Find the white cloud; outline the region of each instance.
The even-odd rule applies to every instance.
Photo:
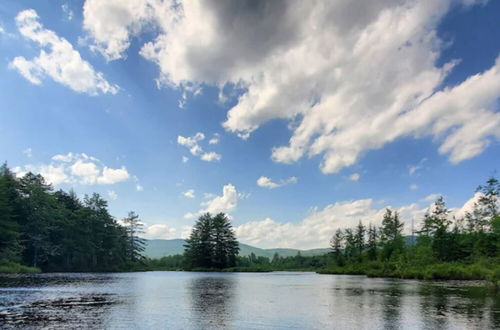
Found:
[[[218,144],[219,140],[219,138],[220,138],[218,133],[215,133],[213,137],[209,140],[209,144],[212,145]]]
[[[144,190],[144,187],[142,185],[138,184],[136,184],[136,190],[139,191],[139,192]]]
[[[26,148],[28,149],[23,150],[23,154],[24,154],[29,158],[33,157],[32,156],[32,149],[30,148]]]
[[[427,158],[424,158],[417,163],[417,164],[409,166],[408,168],[409,170],[409,175],[412,175],[417,171],[423,168],[424,163],[427,161]]]
[[[328,205],[321,210],[315,209],[305,218],[297,223],[287,222],[281,223],[270,218],[259,221],[248,222],[234,228],[238,238],[242,242],[264,248],[282,247],[308,249],[313,248],[323,248],[328,247],[329,241],[336,229],[352,228],[357,225],[360,220],[366,225],[370,223],[379,226],[386,208],[376,208],[372,199],[361,199],[361,200],[338,202]],[[427,208],[421,208],[414,203],[393,209],[398,211],[405,222],[405,232],[410,233],[411,219],[418,220],[422,218]]]
[[[195,198],[195,193],[194,189],[190,189],[188,190],[184,192],[183,191],[183,196],[187,198]]]
[[[89,156],[84,153],[69,153],[67,154],[60,154],[53,156],[50,164],[41,164],[39,165],[29,164],[22,167],[19,166],[15,167],[16,174],[20,176],[29,171],[36,173],[40,173],[48,182],[54,185],[65,184],[75,184],[92,185],[96,184],[109,185],[128,180],[130,175],[125,167],[117,168],[111,168],[104,165],[95,157]]]
[[[187,163],[189,159],[188,157],[184,156],[182,156],[182,161],[183,163]]]
[[[190,212],[185,214],[183,218],[191,219],[208,212],[214,214],[221,212],[225,213],[229,213],[235,209],[237,205],[237,201],[243,197],[238,193],[235,186],[231,184],[223,185],[222,196],[216,196],[209,200],[201,203],[202,209],[195,213]]]
[[[431,194],[430,194],[424,198],[423,197],[423,201],[429,202],[433,202],[437,200],[442,195],[435,193]]]
[[[473,157],[482,152],[490,142],[500,137],[500,115],[495,102],[500,94],[500,60],[484,72],[470,77],[456,86],[443,88],[442,83],[458,61],[451,61],[441,66],[436,65],[445,46],[436,31],[441,19],[455,6],[469,7],[484,0],[375,0],[367,2],[347,1],[274,1],[269,3],[253,2],[243,9],[238,1],[192,1],[158,2],[153,0],[107,1],[88,0],[85,4],[84,18],[86,27],[101,51],[109,58],[121,58],[129,46],[131,37],[137,35],[146,24],[158,27],[159,35],[141,48],[141,55],[159,65],[159,83],[183,90],[205,84],[217,86],[222,90],[227,86],[242,90],[223,125],[225,129],[246,138],[263,124],[277,118],[293,121],[292,134],[288,145],[274,147],[271,158],[276,162],[291,163],[304,157],[323,156],[321,170],[325,173],[334,173],[357,162],[366,151],[377,149],[403,136],[418,138],[430,135],[440,144],[439,152],[446,155],[454,163]]]
[[[95,0],[88,0],[84,2],[83,11],[83,26],[89,33],[95,42],[93,49],[101,53],[109,60],[114,60],[123,57],[123,53],[130,45],[129,37],[137,32],[147,22],[147,18],[152,14],[147,2],[152,2],[154,1],[130,0],[109,0],[105,1]]]
[[[360,178],[360,174],[358,173],[354,173],[349,176],[349,180],[354,181],[358,181]]]
[[[74,13],[71,8],[70,9],[68,3],[66,3],[62,5],[61,8],[63,12],[66,16],[66,18],[69,22],[70,21],[73,19],[74,15]]]
[[[118,93],[118,86],[110,84],[104,77],[102,73],[96,72],[88,62],[82,59],[80,55],[66,39],[60,37],[53,31],[45,29],[39,21],[39,18],[35,10],[31,9],[19,12],[15,19],[20,32],[23,36],[39,44],[41,48],[40,55],[30,60],[21,56],[15,57],[9,65],[10,67],[15,69],[25,78],[33,84],[40,85],[45,76],[50,76],[53,80],[66,86],[77,92],[87,93],[93,95],[109,93],[114,94]]]
[[[284,185],[293,184],[297,182],[297,178],[293,176],[285,180],[281,180],[279,183],[273,182],[270,178],[263,176],[261,176],[257,181],[257,185],[260,187],[272,189],[284,186]]]
[[[218,161],[223,157],[215,152],[203,152],[203,148],[198,144],[205,139],[205,135],[201,132],[197,132],[194,136],[189,137],[179,136],[177,138],[177,143],[182,146],[188,148],[190,152],[193,156],[198,156],[201,160],[209,162]],[[189,160],[184,155],[182,159],[184,163]],[[214,144],[210,143],[211,139],[208,144]]]
[[[471,213],[474,209],[475,205],[479,200],[482,195],[480,192],[476,192],[470,199],[465,202],[463,206],[454,210],[454,214],[457,218],[461,218],[465,217],[466,213]]]
[[[116,192],[112,190],[110,190],[109,192],[108,190],[108,195],[111,200],[117,200],[118,198],[118,196]]]
[[[150,226],[147,226],[146,228],[144,237],[148,239],[170,239],[177,238],[176,236],[177,232],[176,229],[166,224],[154,224]]]
[[[208,162],[217,161],[218,161],[221,159],[221,155],[217,153],[213,152],[209,152],[202,154],[201,159]]]
[[[105,166],[103,170],[102,169],[102,174],[97,179],[97,183],[100,184],[114,184],[119,182],[128,180],[130,176],[126,168],[123,166],[120,168],[112,169],[114,168],[109,168]]]
[[[409,187],[410,190],[414,190],[413,191],[418,189],[418,185],[416,184],[411,184]]]
[[[178,136],[177,138],[177,142],[179,145],[187,147],[192,155],[197,156],[202,152],[202,148],[200,147],[198,143],[203,140],[205,139],[205,135],[203,133],[199,132],[194,135],[194,136],[190,137]]]

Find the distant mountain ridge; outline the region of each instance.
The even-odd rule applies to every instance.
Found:
[[[159,258],[170,255],[181,254],[184,252],[184,248],[185,240],[181,239],[172,239],[168,240],[162,239],[156,239],[152,240],[146,240],[144,255],[149,258]],[[240,256],[248,256],[253,252],[256,256],[260,256],[272,258],[275,253],[278,253],[281,257],[294,256],[299,252],[304,256],[308,256],[321,255],[329,252],[331,249],[325,248],[304,250],[284,248],[263,249],[240,243]]]

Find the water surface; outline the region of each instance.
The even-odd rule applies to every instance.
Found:
[[[319,275],[312,273],[278,272],[272,273],[202,273],[180,272],[144,272],[140,273],[0,275],[0,325],[4,328],[36,328],[157,329],[491,329],[500,328],[500,295],[494,295],[478,283],[468,282],[433,282],[391,279],[375,279],[362,276],[332,275]]]

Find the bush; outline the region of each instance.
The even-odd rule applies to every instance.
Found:
[[[25,266],[18,263],[16,263],[4,260],[0,260],[0,273],[37,273],[42,271],[38,268]]]

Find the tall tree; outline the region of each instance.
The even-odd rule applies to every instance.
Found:
[[[380,229],[380,233],[381,241],[383,249],[383,258],[387,260],[388,259],[399,254],[403,251],[404,247],[404,240],[402,234],[404,223],[400,221],[399,215],[397,211],[393,211],[387,208],[382,221],[382,226]]]
[[[21,200],[18,191],[18,183],[13,173],[8,169],[7,164],[4,163],[0,168],[0,259],[11,260],[18,260],[21,247],[19,243],[20,229],[18,224]]]
[[[331,239],[330,244],[332,251],[333,258],[337,266],[343,266],[344,262],[343,259],[342,252],[344,241],[344,235],[342,230],[341,229],[337,229]]]
[[[365,247],[365,238],[366,228],[360,220],[359,223],[357,227],[356,228],[355,239],[355,243],[357,251],[357,255],[358,261],[362,261],[362,258]]]
[[[452,221],[449,218],[449,211],[446,206],[442,196],[441,195],[431,206],[430,211],[425,214],[422,228],[419,232],[421,237],[418,239],[426,244],[430,244],[435,257],[439,260],[444,261],[453,259],[453,251],[450,251],[450,246],[451,242],[454,237],[451,232],[448,231]]]
[[[139,235],[144,233],[143,224],[140,220],[138,215],[131,210],[126,218],[122,219],[122,223],[124,224],[127,237],[128,244],[127,249],[127,260],[133,262],[139,261],[142,257],[142,253],[144,250],[145,240],[139,236]]]
[[[24,248],[24,259],[26,263],[36,267],[45,265],[50,257],[59,254],[59,246],[53,243],[50,236],[52,228],[58,214],[56,199],[50,193],[52,187],[45,182],[44,178],[40,175],[36,175],[30,172],[24,175],[20,180],[20,190],[23,201],[23,209],[22,207],[23,217],[22,221],[23,229],[22,237]]]
[[[188,268],[194,268],[198,267],[205,268],[216,268],[220,269],[228,267],[234,266],[236,262],[236,257],[239,251],[239,245],[236,239],[230,222],[226,214],[220,213],[213,217],[208,212],[200,217],[193,228],[190,237],[186,240],[185,251],[185,258]]]
[[[377,228],[370,223],[368,229],[367,251],[368,259],[371,260],[376,260],[377,258],[377,243],[378,235]]]

